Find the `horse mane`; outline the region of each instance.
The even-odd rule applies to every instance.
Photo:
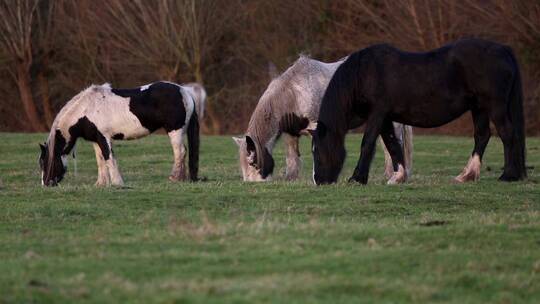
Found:
[[[336,166],[341,170],[345,156],[339,153],[335,153],[330,151],[344,151],[344,140],[349,128],[349,116],[352,111],[351,107],[355,101],[362,97],[359,93],[361,90],[361,80],[357,72],[358,67],[366,59],[365,52],[362,50],[347,57],[345,61],[337,69],[329,83],[322,99],[318,119],[316,133],[318,137],[318,144],[324,153],[329,164]]]
[[[366,53],[362,50],[351,55],[345,58],[345,62],[340,65],[337,69],[329,83],[322,99],[321,104],[318,121],[323,123],[327,130],[341,137],[348,131],[348,120],[346,116],[350,113],[350,108],[354,100],[361,97],[357,95],[360,90],[361,82],[359,76],[353,70],[357,69]]]

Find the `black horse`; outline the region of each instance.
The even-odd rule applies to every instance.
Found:
[[[511,48],[489,41],[477,39],[464,39],[429,52],[421,53],[404,52],[386,44],[371,46],[352,54],[337,70],[328,86],[321,104],[318,125],[313,134],[312,148],[314,159],[314,183],[321,184],[336,182],[345,158],[344,140],[348,130],[366,124],[361,146],[360,158],[350,181],[366,184],[377,137],[381,136],[391,155],[396,171],[404,162],[403,154],[392,127],[392,121],[423,128],[438,127],[456,119],[467,111],[472,111],[475,144],[469,163],[457,180],[462,181],[478,179],[481,159],[491,135],[489,121],[493,122],[504,145],[504,171],[498,180],[507,181],[517,181],[526,177],[525,154],[525,144],[522,88],[519,66]]]

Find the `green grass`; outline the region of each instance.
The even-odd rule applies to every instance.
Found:
[[[92,302],[97,303],[355,303],[362,302],[385,303],[539,303],[540,296],[540,138],[528,138],[528,165],[535,167],[526,183],[497,183],[502,167],[502,149],[499,139],[492,138],[485,157],[480,182],[461,185],[453,184],[452,179],[465,166],[472,147],[472,138],[419,136],[415,138],[414,175],[407,185],[385,186],[382,174],[382,153],[377,153],[368,186],[350,185],[342,181],[336,185],[316,187],[310,183],[311,165],[308,140],[303,140],[304,169],[301,181],[289,183],[280,180],[264,184],[242,183],[238,169],[236,146],[229,137],[202,137],[201,172],[209,181],[197,183],[174,183],[167,181],[173,155],[166,136],[155,135],[138,141],[118,143],[115,149],[127,188],[94,188],[97,171],[91,145],[80,141],[78,149],[78,175],[73,176],[73,165],[60,187],[44,189],[40,186],[37,162],[38,143],[46,137],[42,134],[28,135],[1,133],[0,168],[2,184],[0,191],[0,303]],[[350,176],[358,155],[360,136],[348,136],[348,157],[342,180]],[[280,144],[276,152],[277,167],[280,174],[283,167],[283,151]]]

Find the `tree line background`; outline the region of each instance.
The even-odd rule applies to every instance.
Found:
[[[462,37],[483,37],[513,46],[520,62],[524,84],[527,130],[530,135],[540,135],[540,1],[513,0],[187,0],[0,0],[0,131],[46,131],[51,124],[57,111],[74,95],[91,84],[109,82],[116,87],[133,87],[159,80],[203,83],[209,95],[203,130],[206,134],[240,133],[246,128],[251,112],[270,80],[268,70],[272,62],[281,73],[303,53],[319,60],[334,61],[359,49],[375,43],[386,42],[410,51],[430,50]],[[465,115],[461,120],[430,132],[453,134],[471,134],[470,115]]]

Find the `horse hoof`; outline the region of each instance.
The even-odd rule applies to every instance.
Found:
[[[185,180],[185,178],[181,176],[171,176],[173,175],[169,176],[169,180],[173,182],[180,182]]]
[[[97,187],[106,187],[109,185],[105,182],[101,182],[99,181],[94,184],[96,188]]]
[[[350,183],[352,183],[365,184],[363,185],[367,184],[367,180],[361,178],[352,177],[347,181]]]
[[[509,182],[513,182],[521,180],[521,178],[520,177],[507,174],[505,174],[503,173],[499,178],[498,180],[500,181]]]
[[[463,183],[470,182],[474,182],[479,180],[479,176],[473,173],[470,172],[466,174],[461,174],[454,178],[454,181],[457,183]]]
[[[395,185],[404,183],[404,179],[400,178],[397,178],[393,177],[387,181],[387,185]]]
[[[288,181],[294,181],[298,179],[298,176],[296,175],[293,175],[289,176],[285,176],[285,180]]]

